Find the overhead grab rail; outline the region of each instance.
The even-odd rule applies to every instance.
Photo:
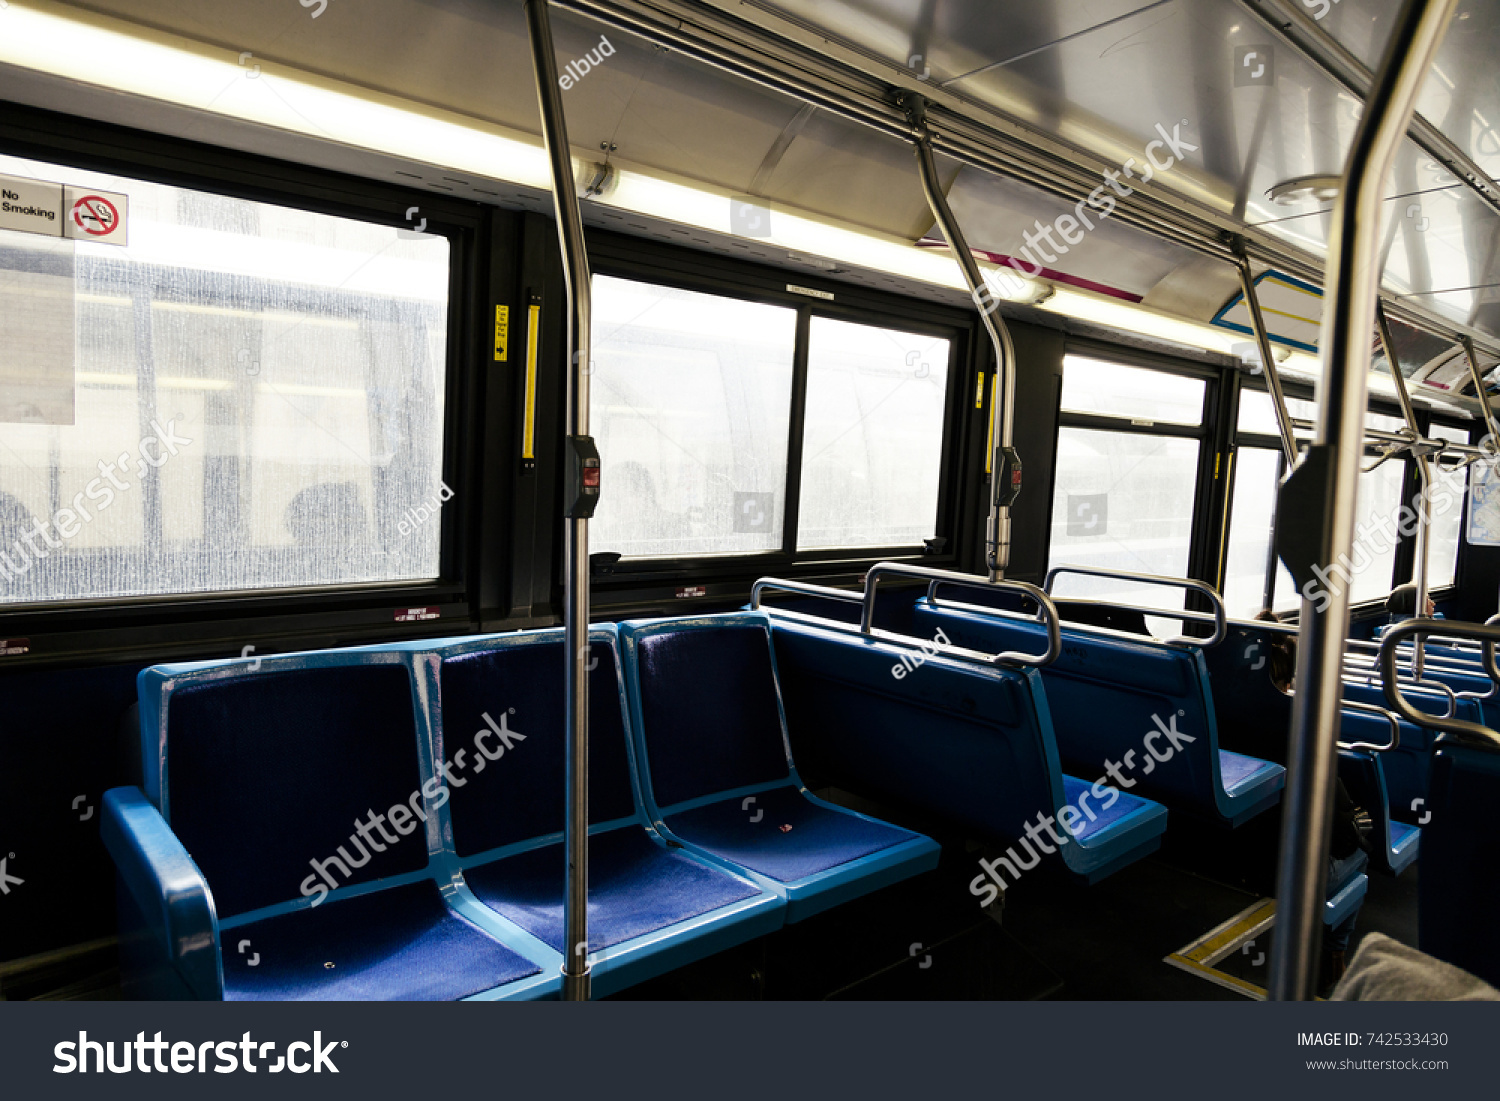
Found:
[[[904,91],[899,98],[911,127],[923,190],[933,215],[957,261],[993,347],[996,363],[995,383],[991,397],[991,436],[987,443],[990,475],[989,510],[986,534],[986,561],[989,581],[1001,580],[1009,564],[1011,536],[1010,509],[1021,491],[1022,463],[1013,446],[1016,358],[1008,327],[998,311],[998,301],[985,285],[983,277],[944,194],[932,150],[932,134],[928,126],[924,96]]]
[[[1296,464],[1298,453],[1292,421],[1289,414],[1279,374],[1261,307],[1248,253],[1242,238],[1235,241],[1235,250],[1242,289],[1259,351],[1259,356],[1276,417],[1283,453],[1288,469]]]
[[[1495,643],[1500,641],[1500,625],[1460,624],[1426,618],[1417,618],[1404,621],[1392,627],[1382,640],[1379,657],[1386,699],[1400,716],[1413,724],[1450,735],[1461,741],[1491,749],[1500,749],[1500,734],[1481,724],[1455,718],[1434,716],[1412,706],[1403,695],[1396,667],[1397,647],[1403,638],[1420,634],[1430,634],[1437,630],[1483,643],[1485,667],[1495,676],[1500,673],[1496,668]]]
[[[1221,596],[1212,585],[1195,579],[1179,578],[1101,568],[1064,565],[1051,568],[1046,577],[1043,588],[1051,596],[1055,580],[1062,575],[1089,576],[1183,589],[1200,594],[1208,600],[1212,609],[1212,614],[1183,609],[1177,610],[1157,608],[1118,601],[1079,597],[1100,605],[1165,618],[1214,624],[1214,631],[1207,639],[1180,635],[1163,641],[1206,648],[1216,646],[1227,637],[1228,627],[1227,611]]]
[[[1486,457],[1495,455],[1500,449],[1500,427],[1497,427],[1495,414],[1486,392],[1473,339],[1465,335],[1460,339],[1469,368],[1475,391],[1475,396],[1480,406],[1490,445],[1489,451],[1484,453]]]
[[[1278,911],[1268,995],[1273,1000],[1310,1000],[1314,995],[1325,898],[1344,654],[1351,600],[1347,583],[1313,598],[1306,595],[1319,580],[1313,568],[1337,562],[1353,548],[1358,475],[1363,449],[1372,332],[1382,270],[1380,233],[1386,181],[1434,57],[1458,0],[1406,0],[1396,17],[1352,142],[1329,228],[1317,428],[1312,445],[1279,491],[1278,514],[1307,521],[1277,528],[1276,547],[1303,597],[1295,684],[1301,689],[1293,701],[1283,833],[1277,888]]]
[[[585,1001],[591,996],[588,956],[588,698],[590,573],[587,528],[600,492],[600,463],[589,429],[589,386],[591,339],[591,280],[564,114],[547,0],[524,0],[545,145],[548,157],[564,278],[568,298],[566,392],[568,434],[565,438],[564,613],[565,812],[564,845],[566,856],[562,998]]]
[[[1027,583],[1007,580],[992,582],[969,575],[886,562],[873,566],[866,576],[866,587],[863,593],[803,582],[773,578],[760,578],[752,588],[750,608],[755,611],[762,608],[762,595],[769,590],[830,599],[861,606],[861,621],[858,625],[788,609],[766,606],[766,610],[775,614],[884,641],[916,646],[927,652],[998,666],[1008,665],[1040,667],[1054,662],[1061,652],[1060,620],[1053,604],[1042,591]],[[1008,651],[992,654],[874,627],[873,616],[876,588],[882,576],[910,576],[929,580],[934,584],[953,584],[986,591],[1015,591],[1037,601],[1040,609],[1035,620],[1045,625],[1048,646],[1043,653]]]

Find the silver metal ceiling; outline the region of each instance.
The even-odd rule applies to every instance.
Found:
[[[871,87],[920,87],[1055,163],[1069,162],[1073,182],[1046,188],[1007,177],[1004,158],[988,159],[999,172],[943,161],[953,201],[976,249],[1019,256],[1028,232],[1067,213],[1110,166],[1143,172],[1148,153],[1175,158],[1136,198],[1204,221],[1198,248],[1147,232],[1125,207],[1046,267],[1207,321],[1235,290],[1233,269],[1205,259],[1202,241],[1237,227],[1284,247],[1289,261],[1320,257],[1326,237],[1329,205],[1311,198],[1276,204],[1266,192],[1291,177],[1340,173],[1360,104],[1322,58],[1304,56],[1264,13],[1279,6],[1304,9],[1305,35],[1321,36],[1349,67],[1376,65],[1393,12],[1387,0],[1329,0],[1326,16],[1314,18],[1322,0],[621,0],[596,7],[691,30],[694,17],[794,44],[864,75]],[[581,16],[559,12],[554,20],[560,57],[582,56],[606,33],[617,53],[566,95],[570,132],[580,152],[612,143],[623,160],[915,241],[932,228],[909,145],[895,128],[864,125]],[[90,0],[75,5],[528,132],[539,131],[521,4],[508,0],[332,0],[319,20],[291,0]],[[1427,311],[1500,340],[1500,210],[1421,147],[1408,142],[1389,189],[1387,288]],[[1500,167],[1500,89],[1493,62],[1500,53],[1500,4],[1465,0],[1421,101],[1427,121],[1491,177]]]

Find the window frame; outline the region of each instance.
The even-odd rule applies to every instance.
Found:
[[[1242,376],[1229,414],[1228,429],[1229,450],[1234,457],[1228,491],[1231,501],[1235,481],[1239,476],[1238,454],[1241,447],[1271,449],[1280,454],[1282,447],[1279,435],[1238,431],[1241,398],[1245,392],[1268,393],[1263,377]],[[1399,534],[1388,590],[1414,579],[1415,535],[1407,536]],[[1410,506],[1419,492],[1418,477],[1413,461],[1407,457],[1399,460],[1403,468],[1403,488],[1398,505]],[[1472,432],[1472,427],[1448,417],[1436,417],[1428,411],[1417,410],[1418,425],[1425,431],[1433,422]],[[1404,420],[1402,412],[1396,404],[1376,397],[1368,402],[1367,413]],[[1228,546],[1232,537],[1234,517],[1226,508],[1223,537],[1225,549],[1216,584],[1221,590],[1228,563]],[[1303,383],[1283,380],[1283,389],[1287,397],[1316,403],[1313,387]],[[1458,561],[1453,585],[1435,591],[1447,595],[1461,586],[1465,544],[1461,532]],[[1357,613],[1383,608],[1382,600],[1368,600],[1350,606]],[[1269,563],[1271,577],[1262,579],[1263,591],[1275,582],[1276,562]],[[1366,447],[1362,453],[1364,460],[1375,457]],[[1279,466],[1284,479],[1286,459],[1282,456]]]
[[[639,238],[593,230],[587,236],[593,274],[793,309],[796,316],[781,546],[774,550],[737,554],[621,558],[606,574],[595,570],[592,585],[601,598],[595,604],[612,609],[654,603],[685,582],[747,582],[772,573],[793,576],[858,574],[879,560],[920,558],[924,564],[950,568],[963,557],[958,538],[964,492],[956,483],[956,463],[966,463],[971,450],[968,399],[974,388],[975,318],[971,312],[745,260],[715,256]],[[922,546],[909,545],[797,549],[808,380],[811,323],[814,317],[903,331],[950,341],[933,536],[948,540],[941,554],[927,554]],[[787,291],[788,284],[835,296],[832,300]],[[603,493],[609,493],[609,472],[605,469]]]
[[[1058,393],[1058,429],[1077,428],[1140,435],[1196,440],[1199,444],[1186,571],[1187,578],[1214,581],[1211,575],[1210,552],[1218,553],[1214,529],[1216,444],[1222,396],[1226,381],[1224,368],[1087,338],[1070,338],[1065,342],[1062,372],[1066,373],[1066,357],[1075,355],[1127,367],[1204,381],[1202,413],[1198,425],[1161,421],[1144,422],[1142,418],[1069,411],[1061,405],[1061,378]],[[1053,495],[1048,507],[1047,569],[1061,563],[1054,561],[1051,536],[1056,494],[1056,442],[1054,442]],[[1187,609],[1200,611],[1198,596],[1189,593]]]
[[[86,651],[160,654],[164,645],[201,655],[210,640],[259,638],[318,631],[377,632],[396,626],[393,613],[405,607],[437,608],[438,619],[401,625],[407,635],[468,630],[478,617],[476,564],[495,560],[472,546],[486,489],[482,480],[477,425],[464,411],[478,405],[489,293],[486,253],[495,212],[436,193],[350,176],[290,162],[32,108],[16,107],[0,120],[0,153],[400,229],[411,228],[405,212],[416,205],[427,220],[425,232],[447,237],[450,247],[441,478],[458,492],[440,516],[439,575],[434,579],[194,593],[162,593],[136,596],[0,605],[0,633],[33,638],[33,655],[18,662],[28,664]]]

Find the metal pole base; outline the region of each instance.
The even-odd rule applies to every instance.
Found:
[[[562,973],[562,985],[561,996],[564,1001],[587,1001],[591,999],[591,974],[588,969],[579,974],[568,973],[565,969]]]

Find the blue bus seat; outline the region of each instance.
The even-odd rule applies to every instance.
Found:
[[[1357,911],[1368,891],[1367,858],[1363,851],[1356,851],[1352,858],[1335,863],[1331,869],[1327,881],[1327,895],[1323,912],[1323,923],[1331,929],[1341,924]]]
[[[1500,835],[1495,808],[1500,807],[1500,749],[1477,745],[1443,733],[1437,739],[1433,756],[1430,792],[1431,819],[1423,828],[1422,866],[1419,878],[1419,947],[1424,951],[1468,971],[1493,984],[1500,984],[1500,941],[1495,934],[1495,916],[1500,910]]]
[[[1199,819],[1232,829],[1278,803],[1285,780],[1285,769],[1278,763],[1221,750],[1208,676],[1201,649],[1064,625],[1062,656],[1042,670],[1063,768],[1075,775],[1103,775],[1108,761],[1118,768],[1132,791]],[[917,602],[916,617],[923,635],[941,628],[954,644],[989,653],[1010,650],[1041,652],[1046,646],[1041,624],[975,608],[935,605],[925,596]],[[1171,750],[1147,753],[1166,738]]]
[[[1354,801],[1371,815],[1373,839],[1372,865],[1390,875],[1399,875],[1418,858],[1421,828],[1393,818],[1384,764],[1389,752],[1340,749],[1339,774]],[[1355,711],[1343,711],[1341,715],[1341,740],[1380,744],[1389,738],[1389,724],[1380,717]],[[1406,737],[1407,724],[1402,723],[1402,738]]]
[[[101,833],[119,871],[123,983],[130,996],[240,1000],[281,999],[431,999],[539,997],[557,993],[556,956],[497,935],[451,907],[442,894],[448,875],[440,862],[432,780],[422,749],[426,724],[405,655],[365,650],[286,655],[256,661],[204,662],[152,667],[139,674],[144,789],[114,788],[106,797]]]
[[[1088,782],[1062,774],[1040,676],[1034,669],[1006,669],[932,655],[910,672],[900,659],[911,656],[911,647],[835,629],[776,619],[772,632],[793,747],[808,754],[837,786],[862,796],[913,808],[934,819],[952,823],[975,836],[1008,844],[1022,841],[1027,826],[1070,805],[1075,832],[1058,853],[1066,867],[1092,883],[1158,849],[1168,814],[1159,804],[1107,786],[1093,793]],[[906,672],[899,681],[892,670]]]
[[[450,788],[451,847],[465,886],[477,900],[559,953],[564,953],[565,720],[562,688],[564,657],[561,629],[467,639],[442,647],[437,654],[439,721],[434,731],[444,760],[464,750],[486,758],[487,767],[470,769],[465,785]],[[589,952],[593,995],[602,996],[782,927],[785,901],[746,876],[669,845],[649,821],[636,789],[615,628],[607,624],[591,629],[589,796]]]
[[[795,922],[842,902],[936,867],[940,848],[930,838],[821,801],[806,790],[791,759],[771,648],[769,621],[763,613],[728,613],[723,615],[633,622],[621,625],[630,710],[643,796],[653,821],[672,839],[731,868],[743,869],[787,900],[786,922]]]

